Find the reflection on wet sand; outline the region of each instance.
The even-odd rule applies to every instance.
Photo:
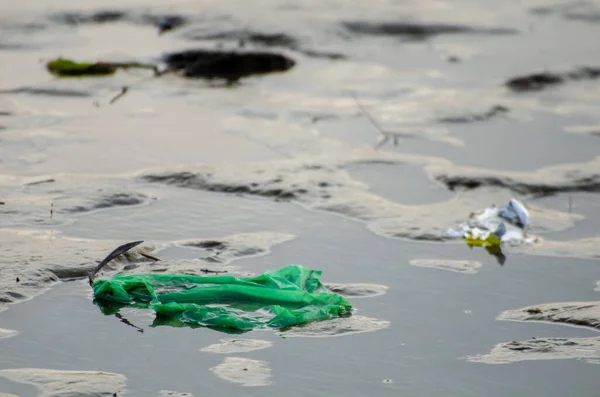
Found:
[[[120,374],[97,371],[76,371],[30,368],[22,368],[20,369],[8,369],[0,370],[0,376],[7,378],[15,382],[30,384],[34,386],[40,391],[42,396],[54,396],[77,395],[93,397],[99,397],[124,393],[126,386],[126,377]]]
[[[477,273],[479,268],[481,267],[481,263],[477,261],[463,260],[434,259],[415,259],[410,261],[411,265],[419,267],[430,268],[468,274],[473,274]]]
[[[350,335],[376,331],[384,329],[390,326],[391,322],[353,314],[352,316],[333,319],[328,321],[315,322],[304,325],[294,327],[284,330],[279,334],[283,337],[332,337]]]
[[[247,387],[267,386],[272,383],[271,376],[271,370],[267,361],[236,357],[226,357],[224,361],[217,366],[210,369],[215,375],[232,383]]]
[[[201,352],[207,352],[223,354],[241,353],[264,349],[271,347],[273,343],[268,341],[251,339],[222,339],[220,343],[207,346],[200,349]]]
[[[530,340],[505,342],[497,345],[487,354],[467,357],[467,360],[478,363],[495,364],[505,364],[523,361],[536,360],[542,360],[575,359],[594,364],[600,364],[600,338],[535,338]]]
[[[600,330],[600,301],[592,301],[588,302],[570,302],[550,303],[530,306],[515,310],[507,310],[498,316],[498,320],[529,321],[537,321],[557,323],[587,327]]]

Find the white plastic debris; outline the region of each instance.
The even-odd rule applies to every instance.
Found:
[[[529,221],[529,214],[525,207],[521,203],[515,199],[511,199],[509,203],[504,207],[499,210],[498,216],[522,228],[524,228],[528,225]]]
[[[525,228],[529,225],[529,214],[525,207],[517,199],[511,199],[508,204],[500,208],[492,206],[472,214],[466,222],[453,229],[449,229],[447,233],[449,237],[456,238],[462,238],[469,237],[485,239],[492,233],[501,239],[502,243],[517,245],[534,241],[534,239],[527,237]]]

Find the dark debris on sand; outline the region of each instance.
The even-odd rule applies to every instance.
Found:
[[[543,304],[527,307],[515,310],[508,310],[502,313],[498,318],[502,320],[535,321],[558,323],[586,327],[600,330],[600,301],[588,301],[584,302],[562,302]]]
[[[24,86],[16,88],[4,90],[0,90],[0,94],[15,94],[24,93],[32,95],[48,96],[57,97],[90,97],[91,93],[86,91],[70,89],[66,88],[57,88]]]
[[[548,196],[563,192],[600,192],[600,175],[596,175],[573,180],[569,184],[533,183],[518,181],[507,177],[493,176],[461,176],[439,175],[436,180],[446,185],[448,189],[452,191],[463,190],[471,190],[484,187],[497,187],[506,188],[516,193],[539,197]]]
[[[564,73],[548,72],[543,72],[526,75],[513,78],[507,81],[505,84],[508,88],[515,92],[525,92],[540,91],[550,87],[559,85],[569,81],[590,80],[600,78],[600,68],[592,67],[581,67],[573,71]]]
[[[271,52],[239,51],[225,51],[200,49],[166,54],[163,59],[170,70],[181,71],[185,77],[195,78],[222,79],[233,82],[247,76],[287,71],[295,66],[295,61],[283,55]]]
[[[49,19],[56,23],[72,26],[76,26],[82,24],[95,24],[112,23],[124,20],[128,16],[124,11],[112,10],[99,10],[87,13],[79,12],[67,12],[57,13],[50,15]]]
[[[298,188],[293,188],[287,189],[278,184],[275,186],[252,184],[235,183],[227,184],[214,181],[212,175],[208,173],[175,172],[156,175],[143,175],[143,180],[152,183],[161,183],[185,188],[189,188],[207,191],[223,193],[243,194],[274,198],[278,200],[292,200],[296,199],[300,196],[307,193],[306,189]]]
[[[81,213],[101,209],[123,206],[130,206],[143,204],[149,200],[149,199],[146,195],[138,193],[128,193],[123,192],[106,195],[103,195],[87,205],[79,205],[64,209],[68,213]]]
[[[488,110],[482,113],[473,114],[469,114],[461,116],[456,116],[444,117],[437,120],[442,123],[455,124],[470,123],[475,122],[486,121],[506,114],[509,112],[509,108],[501,105],[495,105]]]

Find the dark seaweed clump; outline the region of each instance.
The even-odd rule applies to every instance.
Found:
[[[228,81],[236,81],[241,78],[253,75],[287,71],[295,65],[295,61],[283,55],[269,52],[247,52],[208,50],[187,50],[189,51],[177,52],[168,54],[164,56],[164,61],[171,70],[182,71],[185,77],[196,78],[219,79],[224,79]]]
[[[200,248],[211,251],[214,250],[222,251],[226,249],[227,248],[227,244],[226,243],[222,241],[212,240],[207,240],[203,241],[195,242],[185,244],[188,246]]]
[[[600,77],[600,68],[590,67],[582,67],[573,71],[564,73],[547,72],[543,72],[512,78],[505,83],[506,86],[513,91],[518,92],[523,92],[540,91],[550,87],[565,83],[568,81],[591,80],[596,79]]]

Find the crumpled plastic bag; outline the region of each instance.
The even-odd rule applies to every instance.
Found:
[[[320,281],[321,271],[309,269],[299,265],[289,265],[279,270],[267,272],[256,277],[245,278],[228,275],[210,276],[202,276],[182,274],[119,274],[107,280],[98,280],[92,283],[95,301],[105,314],[112,314],[124,307],[149,308],[155,311],[156,317],[153,325],[187,326],[196,327],[202,326],[216,329],[243,332],[258,328],[280,328],[315,321],[325,320],[342,316],[350,313],[352,306],[344,297],[328,291]]]
[[[514,224],[520,228],[524,229],[528,226],[529,222],[529,214],[527,210],[520,202],[515,199],[511,199],[509,203],[498,211],[498,216]]]
[[[455,229],[449,229],[447,234],[451,237],[462,238],[469,247],[480,246],[485,248],[490,254],[495,256],[500,264],[503,264],[506,258],[502,252],[502,245],[513,245],[528,244],[536,240],[526,234],[530,219],[529,213],[522,203],[515,199],[511,199],[508,204],[500,208],[493,206],[471,215],[468,221],[460,225]]]

